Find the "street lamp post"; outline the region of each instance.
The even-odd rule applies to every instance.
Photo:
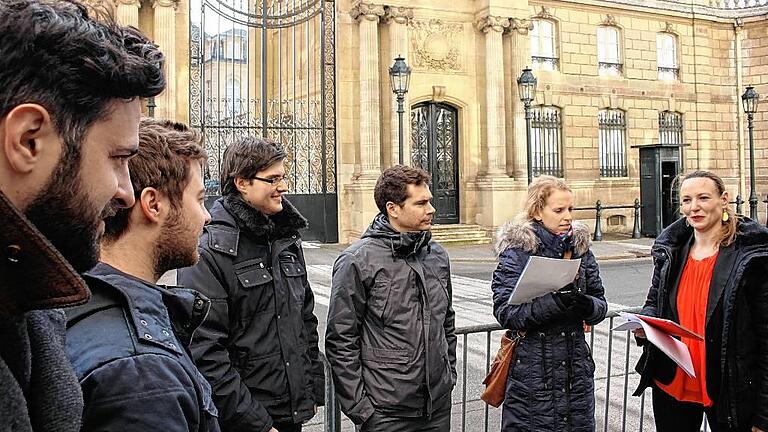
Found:
[[[526,124],[527,167],[527,181],[529,185],[532,181],[533,176],[532,167],[531,133],[531,125],[532,116],[531,109],[531,104],[535,97],[537,80],[532,73],[530,68],[526,67],[520,76],[517,80],[518,88],[520,99],[524,104]]]
[[[753,117],[756,112],[759,99],[759,95],[752,86],[748,86],[742,96],[743,108],[747,115],[748,125],[750,152],[750,194],[749,198],[750,214],[750,218],[754,220],[758,219],[757,208],[758,199],[756,193],[755,181],[754,150],[753,125]]]
[[[395,58],[393,66],[389,68],[390,80],[391,88],[396,97],[398,105],[399,131],[398,139],[399,149],[399,164],[403,166],[404,150],[404,133],[403,120],[405,95],[408,91],[411,69],[406,63],[402,55]]]

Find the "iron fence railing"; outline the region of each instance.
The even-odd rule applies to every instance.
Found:
[[[652,411],[647,406],[645,392],[639,397],[630,396],[639,381],[639,375],[632,369],[642,351],[636,344],[630,331],[613,331],[619,312],[638,312],[640,307],[610,310],[602,323],[594,327],[586,336],[595,364],[596,430],[605,432],[612,431],[654,431]],[[471,432],[499,431],[501,409],[490,407],[480,400],[482,378],[486,375],[496,351],[502,330],[498,323],[460,327],[456,332],[458,337],[457,364],[459,379],[453,394],[452,431]],[[319,423],[304,428],[308,431],[339,432],[350,432],[356,430],[349,420],[345,420],[342,428],[342,417],[334,392],[330,368],[324,357],[326,379],[326,405],[322,427]],[[702,426],[703,431],[707,430],[706,421]]]
[[[635,199],[634,203],[630,205],[603,205],[600,199],[596,201],[595,206],[587,207],[577,207],[572,210],[579,211],[595,210],[595,227],[593,237],[593,241],[602,241],[603,237],[602,225],[603,211],[607,210],[624,209],[634,209],[632,238],[637,239],[641,238],[640,225],[640,209],[642,208],[639,199]]]

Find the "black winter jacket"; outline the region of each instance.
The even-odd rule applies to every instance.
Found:
[[[430,232],[397,233],[383,214],[379,214],[360,240],[345,250],[338,258],[334,266],[326,335],[326,354],[331,365],[337,392],[342,409],[355,424],[363,424],[376,410],[390,415],[431,418],[432,413],[450,403],[450,394],[456,382],[456,341],[449,259],[445,250],[431,239]]]
[[[318,348],[317,319],[314,313],[314,296],[307,279],[305,262],[298,230],[307,227],[307,222],[283,196],[283,211],[268,218],[241,199],[239,195],[229,195],[217,200],[210,212],[212,220],[205,228],[200,240],[200,260],[196,266],[178,270],[179,285],[200,291],[212,300],[211,313],[193,339],[191,350],[196,363],[213,387],[214,400],[219,410],[221,428],[226,431],[260,432],[269,430],[274,422],[300,423],[313,417],[315,406],[324,403],[324,376]]]
[[[67,310],[67,351],[83,390],[85,403],[82,431],[109,431],[218,432],[219,428],[209,384],[196,368],[186,350],[191,335],[203,320],[209,308],[209,301],[198,293],[184,289],[171,290],[139,280],[101,262],[84,276],[92,292],[92,298],[87,304]]]
[[[503,432],[520,431],[569,431],[594,432],[594,363],[584,337],[583,323],[594,325],[603,320],[607,311],[607,305],[597,263],[594,256],[589,250],[589,231],[585,225],[574,222],[572,239],[563,239],[549,232],[539,223],[513,220],[501,227],[497,237],[497,248],[499,263],[493,277],[492,285],[495,317],[504,328],[515,330],[525,330],[526,334],[514,351],[502,413],[502,428]],[[593,311],[592,315],[579,317],[571,315],[557,303],[551,293],[519,306],[506,304],[530,256],[563,258],[565,250],[573,250],[572,259],[582,258],[578,277],[574,285],[592,300]]]
[[[755,426],[768,431],[768,277],[768,230],[750,219],[739,217],[735,242],[727,247],[721,247],[714,268],[708,295],[705,329],[705,342],[707,370],[707,394],[717,406],[718,422],[741,428]],[[693,229],[685,225],[685,219],[681,218],[663,231],[653,245],[654,269],[651,286],[642,314],[679,321],[677,313],[677,288],[693,239]],[[677,366],[654,346],[646,343],[636,369],[642,374],[639,387],[635,392],[636,397],[656,379],[663,383],[669,383],[674,377]]]

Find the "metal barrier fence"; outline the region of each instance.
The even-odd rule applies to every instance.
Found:
[[[619,311],[638,312],[640,307],[609,311],[603,322],[592,329],[587,338],[596,365],[595,376],[595,387],[596,409],[595,414],[596,430],[606,432],[653,431],[654,427],[651,409],[647,409],[645,393],[639,397],[631,396],[640,378],[633,368],[642,351],[636,344],[630,331],[612,331]],[[452,431],[487,432],[500,430],[500,408],[490,407],[478,398],[483,388],[481,381],[490,368],[490,364],[496,352],[502,330],[498,324],[490,324],[458,328],[456,332],[459,339],[457,354],[457,366],[459,378],[453,394]],[[342,432],[342,418],[335,395],[328,362],[324,358],[326,378],[326,406],[323,427],[324,432]],[[471,340],[478,337],[485,345],[479,351]],[[354,430],[348,420],[344,432]],[[705,422],[702,431],[708,430]]]
[[[601,200],[597,200],[595,206],[591,207],[577,207],[572,210],[577,211],[595,210],[595,228],[593,236],[593,241],[602,241],[603,236],[602,229],[602,214],[604,210],[621,209],[634,209],[634,215],[632,238],[637,239],[641,238],[640,227],[640,210],[642,206],[640,203],[639,199],[636,198],[633,205],[602,205]]]

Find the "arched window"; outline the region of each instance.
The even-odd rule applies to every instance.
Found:
[[[659,144],[666,145],[674,145],[683,144],[684,134],[683,118],[681,113],[670,111],[659,112]]]
[[[626,145],[626,117],[624,111],[617,109],[603,109],[598,114],[599,136],[599,151],[600,173],[601,177],[627,177]]]
[[[534,177],[543,174],[551,175],[557,177],[563,177],[562,162],[562,125],[561,108],[554,106],[539,106],[532,109],[531,132],[531,147],[532,173]]]
[[[542,19],[532,19],[533,28],[530,33],[531,45],[531,58],[534,69],[543,70],[557,70],[559,66],[559,60],[557,51],[556,26],[553,21]]]
[[[600,73],[607,75],[616,75],[621,74],[623,70],[623,66],[620,43],[620,32],[617,27],[609,26],[599,26],[597,30],[598,64]]]
[[[679,78],[679,69],[677,47],[677,39],[675,35],[670,33],[659,33],[657,36],[657,56],[658,78],[661,80],[675,80]]]
[[[237,79],[229,78],[226,83],[226,113],[227,115],[231,113],[233,117],[234,116],[239,115],[241,111],[241,102],[240,83]]]

